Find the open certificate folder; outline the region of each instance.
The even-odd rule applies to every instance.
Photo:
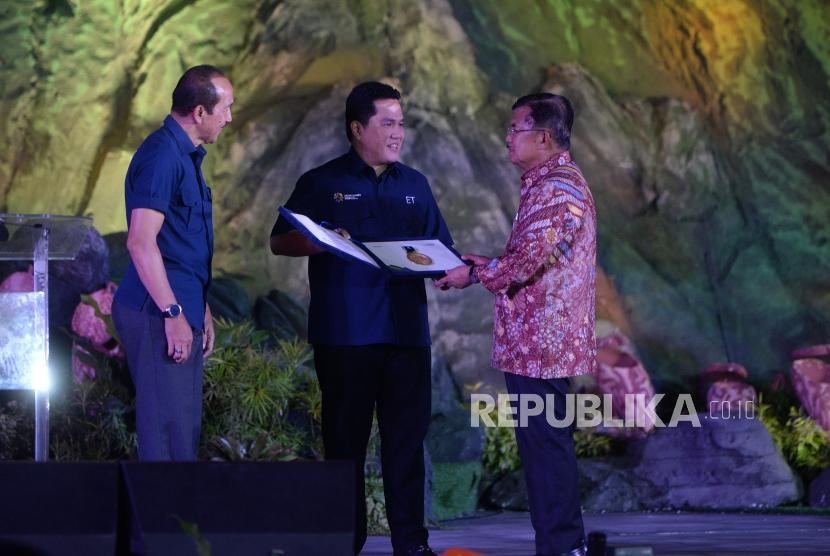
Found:
[[[460,257],[457,252],[437,239],[400,239],[385,241],[372,241],[362,242],[355,239],[347,239],[338,233],[314,222],[306,216],[292,211],[284,207],[280,207],[279,212],[285,218],[299,231],[317,245],[333,254],[350,261],[358,261],[397,275],[443,276],[445,271],[466,263]]]

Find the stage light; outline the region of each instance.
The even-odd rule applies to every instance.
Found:
[[[31,373],[32,389],[41,392],[45,392],[49,391],[51,384],[49,371],[47,363],[39,358],[32,364]]]

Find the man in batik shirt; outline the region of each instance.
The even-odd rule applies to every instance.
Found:
[[[594,372],[596,352],[594,334],[595,296],[596,220],[593,198],[578,166],[573,162],[569,151],[573,109],[564,96],[542,93],[522,97],[515,102],[506,138],[510,161],[522,170],[520,204],[504,254],[493,259],[477,255],[464,255],[473,265],[454,268],[435,284],[442,289],[480,283],[495,296],[492,365],[504,371],[507,389],[510,394],[553,396],[556,419],[564,420],[568,377]],[[527,484],[531,519],[535,532],[537,555],[584,554],[584,532],[580,506],[579,481],[571,427],[557,428],[549,424],[544,413],[527,416],[527,427],[516,427],[516,435]]]

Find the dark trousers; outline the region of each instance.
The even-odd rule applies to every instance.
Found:
[[[347,459],[355,462],[355,554],[360,553],[367,536],[364,473],[366,452],[375,409],[377,413],[381,445],[381,460],[387,517],[391,531],[393,549],[397,553],[419,544],[426,544],[428,534],[424,526],[424,458],[423,447],[431,412],[431,359],[429,347],[403,347],[390,345],[332,346],[314,345],[314,360],[322,394],[322,429],[326,460]]]
[[[585,540],[581,509],[579,487],[579,478],[573,442],[573,427],[556,428],[548,424],[544,410],[540,415],[528,417],[528,427],[515,427],[519,452],[526,480],[531,519],[534,530],[537,556],[549,556],[568,552],[581,546]],[[547,394],[554,395],[556,419],[562,421],[565,416],[565,405],[569,382],[567,378],[553,379],[539,379],[504,373],[508,394],[536,394],[544,400]],[[517,423],[522,415],[517,411]]]
[[[197,459],[199,440],[201,427],[203,358],[202,353],[202,331],[194,331],[193,346],[189,360],[178,365],[167,354],[167,344],[162,317],[150,314],[145,310],[138,311],[115,302],[112,308],[113,320],[126,353],[127,362],[136,392],[136,425],[138,441],[138,455],[140,461],[185,461]]]

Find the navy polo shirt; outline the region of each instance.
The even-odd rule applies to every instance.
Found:
[[[202,174],[201,164],[206,152],[202,146],[195,147],[183,128],[169,115],[161,127],[146,138],[133,157],[127,173],[125,185],[126,211],[128,227],[132,210],[139,208],[153,209],[164,214],[164,221],[156,239],[161,253],[168,280],[178,303],[182,306],[188,322],[197,330],[203,329],[207,291],[210,283],[213,248],[212,194]],[[160,311],[142,283],[131,259],[123,280],[115,295],[115,301],[140,311],[146,305],[149,313],[160,315]]]
[[[325,221],[347,230],[356,239],[364,241],[422,237],[437,238],[452,246],[452,239],[425,177],[419,172],[400,163],[392,163],[380,176],[352,149],[345,154],[302,175],[285,206],[318,222]],[[347,345],[390,344],[404,346],[428,346],[430,342],[424,278],[397,278],[362,263],[346,261],[327,252],[309,257],[308,269],[311,297],[309,311],[309,340],[312,344]],[[270,235],[285,233],[293,229],[289,222],[279,217]]]

